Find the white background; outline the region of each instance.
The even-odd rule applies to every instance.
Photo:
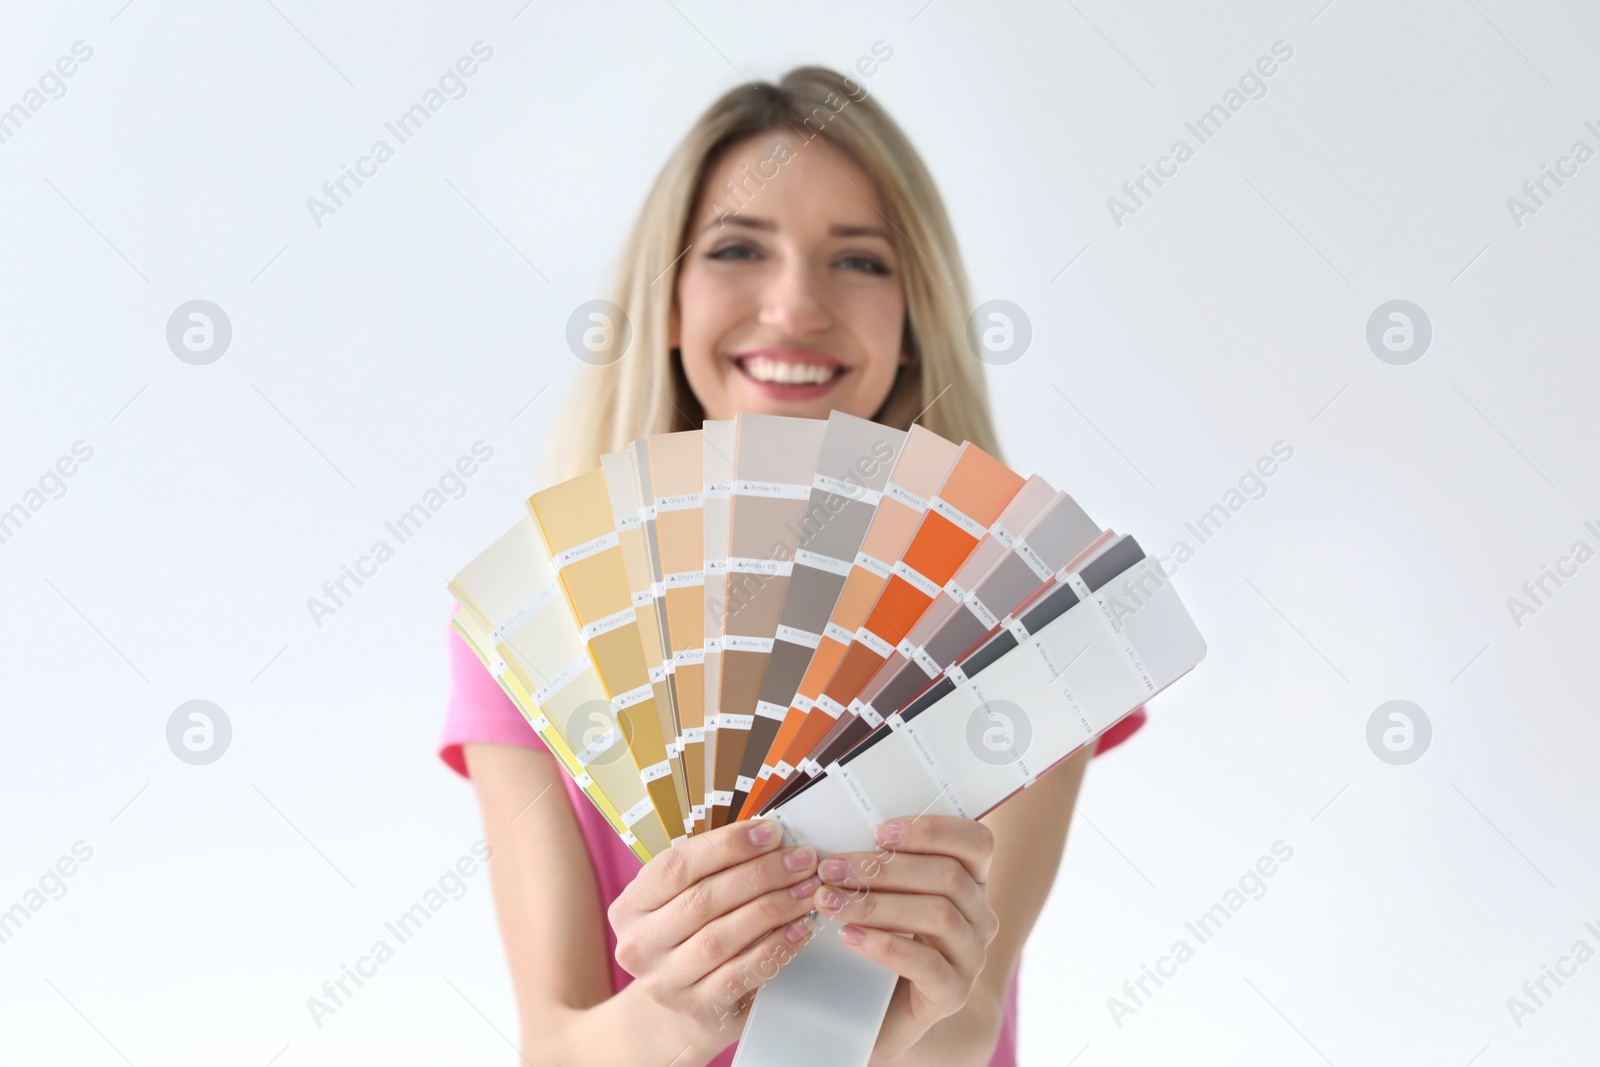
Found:
[[[319,1030],[305,1006],[481,836],[471,789],[435,758],[445,695],[446,578],[516,519],[575,361],[564,342],[567,315],[606,286],[648,182],[695,115],[728,86],[814,61],[845,70],[882,40],[894,53],[865,83],[914,139],[946,196],[978,300],[1009,299],[1027,311],[1035,336],[1022,360],[989,371],[1008,460],[1071,491],[1095,517],[1163,552],[1279,440],[1294,454],[1175,579],[1211,650],[1201,668],[1151,704],[1148,728],[1091,768],[1060,875],[1023,960],[1022,1048],[1027,1064],[1580,1064],[1600,1048],[1600,962],[1589,961],[1518,1025],[1506,1002],[1600,923],[1593,665],[1600,563],[1591,561],[1518,627],[1505,602],[1600,522],[1595,409],[1598,159],[1517,226],[1505,202],[1600,124],[1600,16],[1591,5],[1474,0],[1025,5],[947,1],[785,8],[694,3],[346,5],[108,1],[0,11],[0,108],[12,106],[79,39],[94,55],[0,150],[0,509],[13,505],[80,439],[94,454],[1,550],[0,909],[13,905],[80,839],[94,854],[0,951],[0,1061],[95,1065],[512,1063],[517,1024],[483,871]],[[315,225],[305,204],[481,38],[494,56],[337,214]],[[480,439],[495,455],[351,600],[317,627],[305,606]],[[1107,203],[1280,40],[1294,55],[1136,214],[1115,225]],[[166,720],[188,699],[216,701],[234,727],[224,759],[194,768],[168,751]],[[234,340],[217,363],[186,365],[166,345],[168,315],[197,297],[226,309]],[[1434,341],[1412,365],[1382,363],[1364,340],[1368,316],[1397,297],[1426,310]],[[1434,730],[1422,759],[1393,767],[1367,747],[1367,719],[1391,698],[1419,704]],[[1185,930],[1279,840],[1294,854],[1206,945]],[[1107,1002],[1183,937],[1197,950],[1134,1014],[1115,1018]]]

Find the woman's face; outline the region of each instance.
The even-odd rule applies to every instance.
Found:
[[[729,419],[741,412],[822,418],[835,409],[869,419],[887,398],[903,356],[905,300],[895,251],[873,182],[850,158],[822,137],[803,143],[787,132],[755,135],[731,147],[712,171],[692,217],[688,249],[679,268],[671,343],[679,347],[689,383],[709,419]]]

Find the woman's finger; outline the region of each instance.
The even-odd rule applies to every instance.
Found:
[[[886,853],[837,853],[823,860],[816,871],[824,883],[840,887],[853,895],[862,892],[903,892],[937,894],[948,898],[974,926],[983,931],[994,919],[984,888],[975,882],[964,864],[951,856],[890,852]]]
[[[708,1021],[715,1026],[726,1025],[740,1014],[744,998],[774,976],[783,965],[793,958],[814,934],[814,923],[803,915],[770,932],[756,943],[702,977],[693,987],[696,998],[710,1017]]]
[[[626,908],[635,914],[655,911],[703,878],[776,849],[781,841],[783,831],[774,820],[764,819],[732,823],[679,841],[647,862],[617,901],[627,898]]]
[[[966,867],[973,880],[981,884],[987,882],[994,845],[993,833],[988,826],[976,820],[954,816],[934,815],[919,815],[889,820],[877,826],[875,840],[887,849],[898,852],[948,855],[957,859]]]
[[[971,988],[971,981],[960,974],[952,963],[937,949],[913,938],[883,930],[851,924],[840,928],[838,937],[853,951],[881,965],[909,981],[922,996],[933,1003],[958,1005],[965,1002]]]
[[[825,885],[814,896],[818,910],[842,922],[894,933],[915,935],[944,955],[960,973],[976,975],[981,968],[989,941],[978,926],[970,922],[948,898],[935,894],[882,892],[874,890],[853,893]]]
[[[779,850],[716,873],[692,885],[659,909],[642,940],[645,950],[665,951],[681,944],[713,921],[776,890],[799,888],[794,900],[807,901],[815,888],[816,851],[803,846]],[[811,879],[809,887],[799,885]]]
[[[781,888],[761,895],[726,914],[711,920],[692,932],[682,943],[672,948],[663,959],[662,969],[674,985],[687,987],[703,980],[707,975],[743,954],[763,937],[805,915],[814,908],[814,890],[820,884],[813,876],[791,888]]]

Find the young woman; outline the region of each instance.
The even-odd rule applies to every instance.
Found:
[[[474,782],[493,859],[491,881],[521,1018],[523,1058],[530,1064],[730,1064],[753,985],[805,943],[811,909],[840,916],[847,944],[900,975],[872,1064],[1014,1064],[1018,966],[1021,949],[1053,883],[1089,751],[1086,747],[980,821],[938,816],[889,821],[877,833],[893,862],[865,853],[818,857],[808,847],[782,848],[772,820],[741,821],[686,839],[642,866],[577,789],[454,631],[449,632],[453,687],[440,756]],[[964,343],[969,295],[954,236],[932,178],[902,132],[857,83],[825,69],[809,67],[728,92],[697,121],[657,178],[631,234],[614,297],[632,324],[632,345],[613,366],[588,369],[554,439],[563,478],[595,467],[600,456],[643,434],[683,430],[745,411],[824,419],[834,408],[905,429],[915,420],[953,441],[970,440],[998,456],[980,364]],[[1143,722],[1142,709],[1098,743],[1102,752]]]

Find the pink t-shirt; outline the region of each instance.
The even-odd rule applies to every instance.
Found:
[[[487,742],[543,748],[542,741],[467,644],[453,629],[446,629],[451,683],[444,728],[439,744],[439,756],[461,776],[468,776],[461,747],[468,742]],[[566,773],[561,778],[569,802],[579,824],[593,867],[601,898],[602,915],[642,867],[641,861],[620,839],[612,827]],[[990,1067],[1015,1067],[1019,964],[1008,985],[1000,1032]],[[1122,742],[1145,722],[1146,714],[1142,706],[1103,735],[1096,749],[1097,755]],[[616,937],[609,923],[603,923],[613,992],[620,990],[633,979],[615,960]],[[712,1067],[730,1067],[736,1043],[712,1060]]]

